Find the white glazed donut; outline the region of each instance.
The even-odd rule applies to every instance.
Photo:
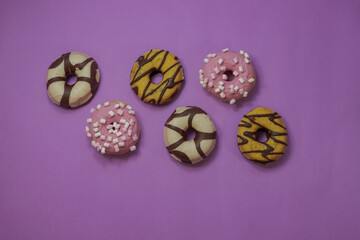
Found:
[[[100,77],[98,66],[94,59],[85,54],[77,52],[70,52],[65,54],[64,54],[55,60],[49,67],[47,75],[47,91],[50,98],[54,103],[63,107],[74,108],[82,105],[88,101],[94,94],[98,88]],[[73,85],[66,84],[67,79],[73,75],[77,75],[77,82]]]
[[[166,122],[164,129],[164,141],[168,151],[173,158],[180,162],[193,164],[203,161],[212,151],[216,142],[216,129],[210,117],[200,108],[193,106],[181,107],[177,108]],[[186,132],[189,128],[195,130],[195,138],[191,140],[186,140],[185,136]]]

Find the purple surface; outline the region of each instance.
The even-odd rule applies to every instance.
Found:
[[[144,2],[96,1],[99,3],[60,1],[0,1],[0,67],[2,85],[0,89],[1,104],[0,113],[1,138],[0,145],[0,239],[277,239],[360,239],[359,138],[360,41],[360,1],[212,1]],[[164,146],[162,134],[164,122],[175,108],[184,105],[196,105],[207,111],[214,121],[219,134],[216,148],[206,164],[195,167],[182,166],[169,156]],[[112,159],[102,156],[93,149],[84,131],[90,108],[109,99],[121,99],[132,105],[137,112],[143,132],[136,152],[123,159]],[[204,90],[198,82],[198,71],[207,53],[220,51],[226,47],[236,51],[243,49],[250,53],[258,74],[257,85],[249,98],[237,107],[221,103]],[[101,83],[97,93],[89,104],[75,110],[62,109],[51,102],[47,96],[45,84],[47,68],[56,57],[67,51],[78,51],[86,53],[95,58],[101,70]],[[184,67],[186,83],[179,97],[168,106],[156,107],[142,103],[129,88],[130,70],[136,58],[151,48],[163,48],[171,51],[179,57]],[[267,106],[282,115],[289,130],[289,147],[282,162],[264,168],[247,161],[239,152],[236,142],[237,125],[243,115],[256,106]]]

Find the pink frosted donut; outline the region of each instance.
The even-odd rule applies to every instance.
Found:
[[[129,151],[135,151],[137,142],[140,134],[140,129],[135,112],[130,106],[121,101],[115,100],[110,100],[101,105],[100,103],[97,107],[90,109],[91,117],[87,119],[88,126],[86,128],[87,135],[91,140],[91,145],[103,154],[114,154],[116,155],[123,154]]]
[[[205,88],[214,96],[221,101],[233,104],[238,100],[248,96],[248,94],[252,89],[255,83],[256,73],[252,63],[249,58],[249,54],[241,50],[240,53],[230,51],[226,48],[221,52],[217,54],[208,54],[204,60],[205,64],[199,71],[201,85]],[[234,78],[230,81],[228,81],[228,76],[232,74]]]

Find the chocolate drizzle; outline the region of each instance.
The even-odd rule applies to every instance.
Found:
[[[180,139],[167,146],[167,149],[169,153],[175,156],[185,163],[193,163],[185,153],[176,149],[188,140],[185,139],[186,131],[190,128],[194,130],[195,132],[194,144],[198,154],[204,159],[207,155],[203,151],[201,147],[201,142],[204,140],[216,140],[216,131],[209,133],[198,131],[193,127],[193,120],[196,114],[208,114],[201,109],[197,107],[190,107],[184,111],[180,113],[176,113],[176,109],[174,112],[169,118],[164,126],[178,133],[181,137]],[[188,116],[187,126],[183,129],[168,123],[177,118],[185,117]]]
[[[243,154],[258,153],[261,155],[261,159],[250,159],[250,160],[265,164],[271,161],[277,160],[283,154],[287,146],[286,137],[284,141],[279,139],[276,137],[283,136],[287,136],[287,131],[285,126],[283,123],[281,117],[277,113],[272,111],[273,110],[267,109],[273,112],[272,113],[258,114],[246,114],[239,124],[238,139],[238,144],[240,149]],[[261,142],[257,140],[256,135],[259,130],[264,130],[268,139],[266,142]],[[277,132],[273,130],[272,124],[279,127],[284,130],[281,132]],[[276,158],[268,158],[273,155],[280,155]],[[280,119],[281,121],[277,122],[276,123],[275,119]],[[283,145],[283,147],[278,146],[275,144]],[[249,150],[251,149],[257,149],[255,150]],[[269,140],[271,139],[274,143]]]
[[[99,84],[96,80],[96,75],[98,68],[98,66],[94,59],[90,57],[80,63],[73,65],[70,61],[70,52],[65,54],[64,54],[57,59],[50,65],[49,69],[53,69],[59,67],[62,62],[64,62],[64,75],[56,76],[47,80],[47,89],[53,82],[64,82],[64,92],[60,102],[60,106],[69,108],[71,107],[69,101],[72,88],[76,85],[76,83],[81,81],[89,83],[91,90],[92,96],[96,91]],[[71,76],[76,74],[76,70],[82,70],[86,65],[90,63],[91,62],[89,77],[80,76],[82,77],[77,77],[77,81],[74,85],[70,85],[65,82]]]
[[[168,51],[160,50],[150,50],[146,55],[140,56],[137,60],[138,65],[134,70],[133,68],[134,73],[131,80],[130,84],[133,90],[139,97],[143,102],[147,98],[153,96],[153,98],[145,101],[152,104],[163,104],[171,100],[175,96],[179,89],[179,85],[181,86],[182,82],[184,81],[183,76],[182,67],[177,57],[172,54]],[[156,72],[162,73],[163,77],[162,81],[158,84],[154,84],[151,81],[151,75]],[[158,59],[160,57],[161,61],[158,67],[153,66],[155,65],[150,65],[151,67],[140,74],[139,73],[142,68],[146,67],[146,65]],[[175,88],[174,92],[168,97],[164,101],[163,99],[166,91]],[[171,76],[168,76],[168,71],[177,66],[177,68]],[[174,62],[174,63],[166,69],[162,69],[165,65]],[[151,85],[155,85],[157,87],[150,87]],[[161,57],[159,55],[165,53]],[[168,56],[175,56],[171,58]],[[142,82],[136,85],[140,81]],[[143,91],[138,91],[141,89]]]

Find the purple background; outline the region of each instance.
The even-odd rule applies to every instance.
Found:
[[[360,239],[359,145],[360,29],[360,1],[197,1],[151,1],[143,2],[99,1],[92,3],[85,1],[19,1],[1,0],[0,5],[0,66],[1,78],[0,97],[1,101],[0,116],[1,136],[0,147],[0,239],[270,239]],[[214,151],[205,164],[193,167],[181,165],[169,156],[163,144],[163,124],[175,108],[183,105],[196,105],[208,112],[217,127],[218,141]],[[121,99],[132,105],[137,112],[142,129],[142,135],[136,152],[123,158],[106,158],[93,149],[84,131],[90,108],[109,99]],[[230,106],[215,99],[202,88],[198,79],[198,71],[207,53],[221,51],[225,46],[235,51],[246,50],[251,56],[258,74],[258,82],[250,97],[239,106]],[[83,51],[97,60],[101,73],[101,83],[96,95],[89,104],[74,110],[62,109],[49,101],[45,85],[47,68],[59,55],[69,51]],[[179,57],[184,67],[186,82],[178,98],[169,105],[162,107],[150,106],[140,101],[129,87],[131,67],[138,57],[151,48],[168,49]],[[258,106],[266,106],[278,112],[283,118],[289,130],[289,147],[282,161],[275,165],[264,167],[249,162],[238,151],[236,135],[237,125],[244,114]]]

